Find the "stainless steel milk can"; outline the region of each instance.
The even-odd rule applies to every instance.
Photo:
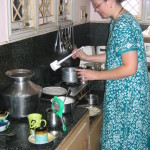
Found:
[[[34,74],[31,70],[23,69],[14,69],[16,70],[11,70],[6,72],[6,75],[10,78],[11,78],[13,82],[2,90],[1,93],[1,98],[4,104],[4,105],[8,110],[13,118],[22,118],[27,116],[28,114],[33,113],[38,111],[38,109],[42,92],[42,88],[39,86],[30,81],[30,79],[33,75]]]

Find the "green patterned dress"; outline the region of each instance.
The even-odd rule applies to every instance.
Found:
[[[110,25],[110,34],[107,45],[106,65],[106,69],[109,70],[116,68],[122,65],[121,55],[136,50],[138,53],[138,68],[136,73],[134,76],[130,76],[122,79],[114,80],[106,80],[105,96],[103,106],[103,122],[101,134],[100,149],[103,150],[146,150],[150,149],[150,137],[150,89],[147,64],[143,38],[141,29],[138,23],[134,17],[129,13],[125,13],[120,15],[116,22],[114,26],[112,25],[114,24],[113,19]]]

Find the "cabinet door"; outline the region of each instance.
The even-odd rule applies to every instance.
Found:
[[[89,141],[89,146],[90,148],[88,149],[93,150],[99,150],[100,137],[102,122],[102,112],[94,121],[92,125],[90,126]]]
[[[7,11],[8,15],[6,16],[7,18],[8,30],[7,28],[8,36],[8,42],[13,42],[28,38],[39,35],[51,32],[57,30],[57,24],[56,19],[57,11],[57,1],[55,0],[11,0],[7,0]]]
[[[82,119],[80,122],[75,125],[75,126],[70,132],[67,136],[62,142],[56,149],[57,150],[88,150],[89,148],[88,149],[89,133],[89,113],[87,113]]]
[[[70,144],[66,149],[69,150],[88,150],[88,136],[86,130],[87,130],[87,126],[85,122],[84,124],[80,130],[78,131],[76,135],[72,140]]]

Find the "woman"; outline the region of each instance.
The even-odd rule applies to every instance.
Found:
[[[102,127],[100,145],[100,149],[105,150],[148,150],[150,142],[149,133],[150,135],[150,91],[147,65],[143,38],[141,29],[138,23],[134,17],[121,6],[121,0],[92,0],[93,5],[96,11],[100,14],[102,18],[107,18],[111,16],[112,20],[110,24],[109,34],[109,38],[107,44],[107,49],[106,54],[89,56],[82,51],[74,50],[74,51],[78,52],[73,56],[73,60],[79,57],[82,60],[101,63],[105,62],[106,66],[106,70],[102,71],[96,71],[84,69],[76,69],[79,78],[83,78],[83,75],[85,80],[106,80],[104,101],[103,104],[103,123]]]

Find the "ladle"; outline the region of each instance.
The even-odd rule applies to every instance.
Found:
[[[75,54],[77,53],[75,52],[73,53],[72,53],[61,60],[59,61],[56,60],[50,64],[50,67],[55,71],[61,67],[61,65],[59,65],[71,57]],[[77,50],[83,50],[84,47],[82,45],[82,47]]]
[[[0,133],[0,136],[6,136],[11,137],[15,135],[15,132],[13,131],[9,133]]]

